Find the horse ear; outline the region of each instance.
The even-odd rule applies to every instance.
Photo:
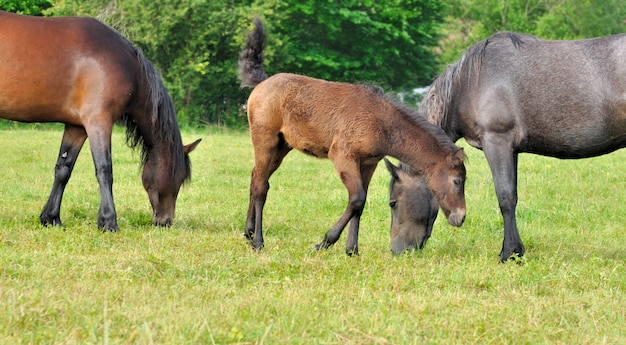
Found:
[[[389,171],[393,178],[397,180],[398,179],[398,175],[397,171],[400,169],[392,163],[386,158],[383,158],[388,171]]]
[[[466,157],[463,148],[459,148],[451,157],[450,160],[453,166],[459,165],[462,164]]]
[[[201,139],[198,139],[192,143],[184,146],[184,150],[185,154],[188,154],[194,150],[201,141],[203,139],[199,138]]]

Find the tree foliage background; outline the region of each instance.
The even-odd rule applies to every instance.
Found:
[[[230,125],[244,124],[246,120],[242,107],[250,90],[239,89],[236,71],[238,54],[252,25],[252,17],[257,14],[264,20],[268,33],[268,44],[265,55],[267,73],[290,72],[331,80],[352,82],[363,81],[375,83],[387,89],[402,92],[427,84],[450,63],[456,60],[466,48],[498,31],[518,31],[553,39],[572,39],[607,35],[626,31],[626,1],[622,0],[217,0],[0,0],[0,9],[24,14],[53,16],[70,15],[85,15],[95,17],[115,28],[139,46],[161,72],[178,110],[179,123],[184,126],[219,123]]]
[[[445,0],[448,9],[442,34],[445,38],[440,45],[440,61],[448,63],[457,59],[463,51],[473,44],[486,38],[497,31],[516,31],[535,35],[547,39],[578,39],[609,35],[626,32],[626,1],[622,0]]]

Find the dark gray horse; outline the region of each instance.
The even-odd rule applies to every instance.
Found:
[[[390,245],[392,253],[399,255],[408,250],[421,249],[431,235],[433,226],[438,214],[439,207],[436,196],[429,189],[425,174],[419,171],[414,171],[407,165],[401,162],[396,166],[385,158],[385,164],[392,177],[389,189],[389,204],[391,211]]]
[[[420,107],[420,112],[427,115],[430,122],[440,126],[454,142],[463,136],[469,144],[483,151],[491,169],[499,205],[504,221],[504,239],[500,256],[503,262],[513,254],[524,255],[524,249],[516,224],[518,154],[524,152],[566,159],[575,159],[603,155],[626,146],[626,34],[591,39],[570,41],[547,41],[528,35],[513,33],[498,33],[468,49],[456,63],[450,66],[435,80]]]

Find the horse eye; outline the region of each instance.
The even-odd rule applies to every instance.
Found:
[[[389,204],[390,207],[393,208],[397,205],[397,201],[390,201]]]
[[[453,180],[454,185],[459,186],[463,183],[462,182],[461,179],[456,178],[454,179]]]

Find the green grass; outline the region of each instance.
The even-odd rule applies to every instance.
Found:
[[[518,224],[528,252],[521,265],[499,263],[498,256],[502,240],[502,222],[483,153],[469,147],[467,192],[468,218],[463,228],[452,228],[440,217],[425,250],[394,258],[389,251],[389,212],[387,204],[387,171],[380,166],[374,177],[361,226],[360,257],[350,258],[344,254],[345,234],[333,248],[318,253],[312,249],[345,208],[347,194],[329,162],[292,152],[273,177],[264,219],[266,247],[260,254],[250,249],[242,237],[253,157],[248,133],[217,129],[183,134],[186,143],[202,136],[204,142],[192,153],[193,181],[181,190],[174,227],[163,229],[150,226],[151,212],[147,196],[141,186],[138,154],[125,147],[121,129],[114,134],[114,193],[121,233],[100,233],[95,226],[99,195],[88,145],[84,147],[65,194],[61,216],[66,228],[43,228],[37,219],[49,193],[62,128],[0,130],[3,162],[0,189],[0,344],[542,344],[626,344],[626,234],[624,230],[626,207],[626,150],[589,160],[565,161],[530,155],[521,155]]]

